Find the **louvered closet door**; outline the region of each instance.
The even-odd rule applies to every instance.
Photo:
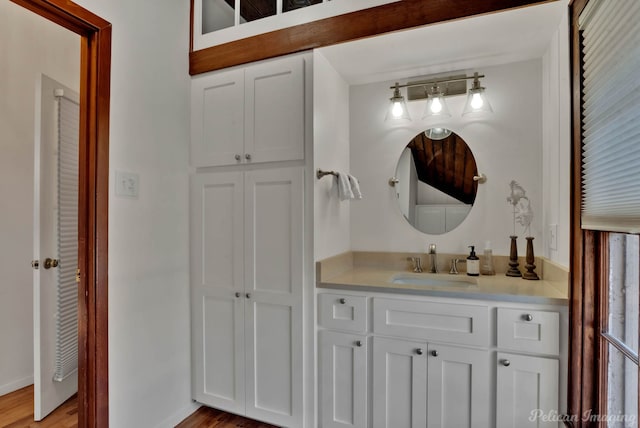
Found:
[[[302,317],[301,312],[303,273],[303,167],[249,171],[245,173],[245,291],[251,296],[246,299],[246,373],[247,377],[246,416],[267,421],[279,426],[302,427]]]
[[[198,402],[236,413],[244,413],[244,309],[243,276],[243,176],[241,172],[223,173],[199,173],[191,176],[191,272],[193,375],[193,396]]]

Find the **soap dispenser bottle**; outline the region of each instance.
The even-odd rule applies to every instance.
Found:
[[[475,246],[469,246],[471,249],[469,256],[467,258],[467,275],[472,276],[479,276],[480,270],[480,261],[475,252]]]

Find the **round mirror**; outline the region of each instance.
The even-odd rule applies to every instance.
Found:
[[[466,218],[474,203],[477,191],[477,183],[473,177],[478,175],[475,159],[467,144],[459,135],[445,128],[431,128],[415,136],[404,149],[397,164],[395,186],[398,204],[403,215],[415,228],[422,232],[435,235],[445,233],[454,229]]]

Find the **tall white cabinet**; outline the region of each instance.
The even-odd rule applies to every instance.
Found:
[[[191,229],[192,382],[193,398],[200,403],[283,427],[303,427],[303,299],[305,243],[305,164],[296,159],[303,159],[305,144],[304,134],[305,98],[303,79],[304,59],[298,56],[195,78],[192,88],[192,151],[194,166],[199,167],[191,176],[190,191]],[[267,99],[277,99],[274,88],[283,93],[279,102],[267,103]],[[269,117],[281,117],[280,123],[271,123]],[[299,70],[287,72],[294,64]]]

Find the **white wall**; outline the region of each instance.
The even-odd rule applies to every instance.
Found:
[[[542,60],[543,72],[542,88],[543,92],[543,128],[544,132],[543,145],[543,198],[545,202],[543,221],[544,238],[543,242],[544,256],[564,266],[569,267],[570,226],[570,156],[571,142],[570,79],[569,34],[568,11],[566,11],[558,30],[553,37],[549,47]],[[557,246],[551,249],[550,225],[557,225]]]
[[[33,256],[33,231],[35,98],[36,82],[42,72],[70,88],[79,89],[80,52],[80,37],[8,1],[2,1],[0,5],[0,114],[0,253],[0,353],[0,395],[33,383],[33,272],[29,264]]]
[[[313,100],[314,124],[314,161],[315,169],[332,170],[348,173],[350,171],[349,152],[349,86],[328,62],[322,54],[316,50],[314,54]],[[337,189],[337,179],[331,176],[326,176],[319,180],[314,187],[314,225],[315,259],[320,260],[349,250],[351,245],[350,238],[350,205],[361,202],[339,201]]]
[[[542,195],[542,139],[541,60],[532,60],[476,70],[487,75],[482,81],[487,90],[495,114],[481,120],[462,119],[461,114],[466,96],[448,97],[452,118],[443,121],[421,120],[425,102],[409,102],[409,109],[414,120],[406,125],[393,125],[383,121],[391,92],[389,88],[394,82],[384,82],[350,87],[351,170],[360,180],[364,198],[351,206],[351,249],[378,251],[424,251],[427,244],[436,243],[440,252],[466,253],[468,245],[474,244],[481,248],[486,240],[492,241],[495,254],[509,254],[509,235],[513,234],[511,206],[505,201],[510,192],[509,183],[512,179],[518,181],[526,190],[535,214],[531,229],[536,255],[541,253]],[[479,186],[475,205],[463,223],[453,231],[444,235],[432,236],[416,231],[402,216],[395,200],[395,192],[386,181],[394,175],[397,161],[403,149],[416,134],[435,125],[449,127],[465,140],[474,154],[479,172],[486,174],[487,182]],[[519,245],[520,254],[524,254],[525,244],[522,227],[517,224],[516,233],[520,236]]]
[[[109,385],[110,426],[121,428],[166,426],[171,428],[193,409],[190,399],[190,338],[188,262],[188,195],[189,85],[188,64],[189,2],[169,0],[78,0],[79,4],[113,24],[111,83],[110,160],[111,183],[109,209]],[[116,170],[136,173],[140,176],[139,199],[116,198],[113,184]]]

